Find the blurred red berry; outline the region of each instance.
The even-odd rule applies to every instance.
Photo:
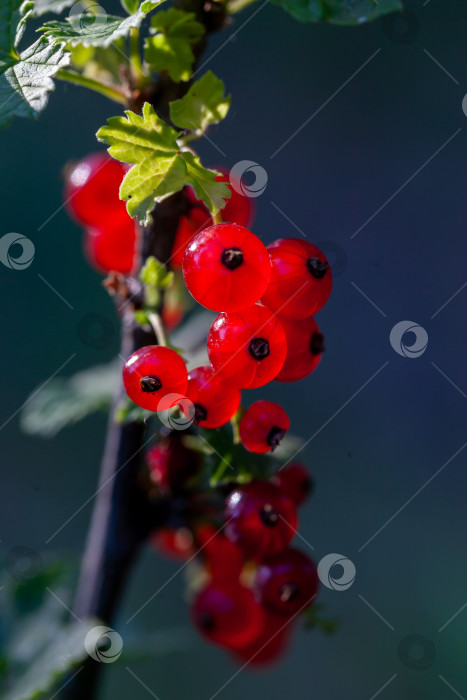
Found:
[[[276,381],[286,382],[299,380],[307,376],[317,368],[324,350],[324,337],[321,333],[317,323],[312,317],[297,321],[286,319],[282,317],[281,320],[287,339],[287,354],[285,362],[280,372],[276,377]]]
[[[332,284],[332,277],[329,265],[323,253],[315,246],[305,240],[297,239],[279,239],[268,246],[272,267],[271,281],[262,299],[262,303],[282,317],[298,320],[306,318],[316,313],[323,307],[330,295]]]
[[[123,372],[123,383],[129,398],[142,408],[152,411],[161,411],[172,407],[173,403],[170,396],[165,402],[164,399],[170,394],[178,394],[185,395],[188,381],[187,369],[183,360],[178,353],[169,348],[155,345],[141,348],[132,354],[124,365]]]
[[[274,476],[272,480],[281,490],[285,494],[298,506],[302,505],[311,493],[313,488],[313,484],[312,479],[306,467],[299,463],[293,463],[282,469]]]
[[[154,532],[150,538],[150,542],[157,551],[168,558],[184,561],[194,554],[193,536],[188,528],[164,528]]]
[[[294,536],[297,526],[297,515],[295,506],[289,498],[281,493],[277,486],[269,482],[254,481],[247,485],[239,487],[232,491],[226,501],[225,516],[225,534],[244,551],[245,555],[256,560],[261,560],[265,557],[282,551]]]
[[[214,582],[199,592],[193,603],[191,612],[193,621],[200,634],[212,642],[229,649],[241,648],[250,643],[257,637],[263,628],[265,615],[261,606],[257,604],[251,591],[238,583]]]
[[[251,452],[262,454],[275,449],[280,443],[290,426],[290,420],[286,412],[279,404],[262,400],[254,403],[250,406],[240,421],[239,426],[240,437],[245,448]]]
[[[80,223],[90,226],[101,226],[110,227],[111,222],[131,220],[127,213],[125,204],[119,197],[119,189],[126,171],[124,165],[104,153],[91,153],[74,165],[67,174],[64,195],[66,207],[70,215]]]
[[[187,215],[184,215],[180,218],[173,246],[170,261],[171,268],[181,269],[183,264],[183,260],[187,245],[189,244],[193,237],[204,229],[212,224],[212,218],[209,212],[202,206],[194,206]]]
[[[311,603],[317,593],[319,585],[316,565],[309,557],[299,550],[289,548],[264,560],[257,569],[254,587],[258,601],[270,612],[279,615],[294,615]]]
[[[259,300],[266,290],[270,279],[271,267],[267,251],[260,239],[247,229],[236,224],[225,223],[212,226],[204,230],[193,238],[186,250],[183,262],[183,271],[186,284],[190,293],[200,304],[214,311],[237,311],[245,309]]]
[[[223,378],[215,372],[214,368],[210,366],[203,366],[193,369],[188,376],[188,384],[186,392],[186,396],[194,405],[195,412],[193,416],[187,414],[189,418],[194,418],[194,424],[204,428],[216,428],[222,426],[230,420],[239,408],[241,399],[240,390],[235,386],[227,384]],[[181,408],[186,413],[193,409],[188,403]]]
[[[175,494],[183,490],[188,480],[198,473],[201,465],[201,455],[185,446],[182,435],[176,432],[161,440],[161,441],[146,452],[146,461],[149,469],[152,482],[162,491],[170,491]]]
[[[276,663],[285,652],[293,629],[293,622],[288,620],[281,616],[274,615],[266,611],[265,616],[265,624],[263,629],[256,639],[252,643],[234,651],[233,655],[236,660],[242,664],[248,665],[248,668],[261,667],[268,666]]]
[[[286,338],[281,322],[265,307],[257,304],[237,313],[221,313],[212,324],[208,337],[208,353],[210,361],[220,374],[243,388],[256,388],[266,384],[276,377],[284,363],[287,351]]]
[[[244,556],[242,550],[227,538],[223,532],[213,526],[202,526],[197,531],[197,540],[207,568],[212,578],[216,583],[222,581],[230,582],[234,581],[238,581],[244,564]]]
[[[136,254],[136,225],[128,216],[126,219],[111,221],[104,225],[94,227],[85,230],[83,242],[85,255],[89,263],[100,272],[105,273],[112,271],[128,274],[134,269]]]

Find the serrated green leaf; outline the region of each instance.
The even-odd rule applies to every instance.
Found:
[[[382,15],[395,11],[403,10],[402,0],[271,0],[282,7],[300,21],[326,22],[343,25],[358,25],[375,19]]]
[[[26,20],[31,13],[33,2],[20,0],[0,0],[0,73],[5,71],[9,67],[15,64],[19,59],[19,55],[16,49],[24,32]]]
[[[20,14],[21,16],[16,29],[14,46],[18,47],[20,41],[24,33],[26,25],[27,19],[33,14],[34,2],[33,0],[25,0],[20,8]]]
[[[202,200],[211,213],[214,214],[221,210],[225,205],[225,200],[229,199],[231,195],[231,191],[229,187],[226,183],[216,181],[216,176],[221,175],[216,171],[206,169],[201,163],[198,157],[189,151],[181,153],[186,163],[187,172],[186,183],[192,186],[195,192],[197,199]]]
[[[230,96],[226,97],[224,83],[209,70],[202,78],[194,83],[183,98],[170,103],[170,111],[171,119],[176,126],[186,129],[204,132],[209,124],[218,123],[227,116],[231,101]]]
[[[193,46],[200,41],[205,31],[204,26],[196,20],[194,13],[190,13],[174,8],[158,13],[151,20],[152,30],[155,35],[146,39],[144,49],[145,61],[157,72],[167,72],[174,82],[186,81],[190,79],[194,62]]]
[[[86,635],[92,628],[99,624],[97,620],[92,619],[70,624],[57,634],[54,640],[28,669],[22,676],[16,685],[4,696],[4,700],[31,700],[48,691],[76,665],[87,658],[87,654],[84,643]]]
[[[72,46],[81,45],[85,47],[107,47],[120,37],[127,35],[131,29],[139,26],[146,15],[139,9],[134,15],[124,18],[108,15],[86,13],[69,17],[64,22],[56,20],[45,23],[40,30],[44,32],[45,36],[49,37],[55,41],[64,41]]]
[[[10,123],[14,116],[27,117],[37,117],[47,104],[48,98],[48,93],[54,89],[54,84],[52,78],[60,68],[68,64],[69,60],[69,54],[65,52],[63,43],[51,44],[43,37],[21,53],[20,60],[16,62],[0,75],[0,127],[4,127]]]

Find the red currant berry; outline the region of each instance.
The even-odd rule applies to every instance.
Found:
[[[210,361],[218,372],[242,388],[256,388],[266,384],[276,377],[283,365],[287,351],[286,337],[280,321],[266,308],[260,305],[254,305],[239,313],[221,313],[215,320],[208,334],[208,353]]]
[[[270,665],[278,661],[285,651],[294,625],[289,621],[284,619],[284,617],[271,614],[266,611],[265,616],[265,624],[263,630],[252,643],[240,649],[235,650],[233,654],[235,659],[243,664],[248,664],[248,667],[262,667]]]
[[[298,320],[313,315],[323,307],[330,295],[332,284],[332,277],[328,262],[323,254],[317,247],[306,241],[298,239],[279,239],[268,246],[272,267],[271,281],[262,299],[263,303],[280,316]]]
[[[262,454],[275,449],[280,443],[290,426],[290,420],[286,412],[279,404],[267,401],[261,400],[252,404],[240,421],[239,426],[240,437],[245,448],[251,452]]]
[[[258,600],[268,611],[280,615],[294,615],[311,602],[318,590],[319,585],[317,571],[315,564],[308,556],[298,550],[290,548],[266,559],[259,566],[256,575],[254,587]]]
[[[150,471],[151,481],[163,492],[170,491],[174,494],[184,490],[188,481],[199,472],[201,464],[201,457],[199,453],[186,447],[179,433],[173,433],[146,452],[146,460]]]
[[[188,215],[180,218],[172,250],[170,261],[171,268],[181,269],[183,264],[183,260],[186,248],[195,235],[199,233],[212,223],[212,218],[208,211],[202,206],[193,206]]]
[[[136,226],[128,216],[127,219],[115,221],[109,225],[91,228],[86,230],[84,236],[84,251],[88,262],[100,272],[106,273],[113,271],[128,274],[134,269],[136,254]]]
[[[66,206],[71,216],[76,219],[79,223],[93,226],[108,225],[114,219],[129,219],[124,202],[119,199],[119,189],[126,171],[123,164],[110,157],[105,153],[92,153],[84,158],[72,167],[67,175],[64,194]]]
[[[193,621],[200,634],[212,642],[224,647],[231,649],[241,648],[250,643],[258,636],[264,626],[264,613],[262,608],[257,604],[251,591],[237,583],[213,582],[201,591],[194,600],[191,613]]]
[[[222,168],[217,168],[223,175],[215,177],[218,182],[229,183],[229,187],[231,192],[231,197],[227,200],[225,205],[221,212],[224,221],[238,224],[247,227],[252,224],[254,217],[254,207],[252,199],[244,195],[240,194],[241,187],[239,182],[230,176],[229,172]]]
[[[183,273],[188,290],[197,301],[205,307],[215,311],[240,311],[255,303],[265,292],[270,279],[271,267],[267,251],[261,240],[247,229],[237,225],[228,223],[211,226],[195,236],[187,247],[183,262]]]
[[[131,400],[139,406],[150,411],[161,411],[170,408],[172,404],[170,397],[166,403],[163,399],[170,394],[185,394],[188,382],[187,371],[184,361],[175,351],[169,348],[154,345],[141,348],[132,354],[125,364],[123,370],[123,381],[126,392]]]
[[[313,481],[307,469],[301,463],[293,463],[282,469],[274,476],[272,481],[280,488],[282,492],[286,495],[298,506],[302,505],[312,492],[313,488]]]
[[[311,317],[298,321],[293,321],[282,317],[281,320],[287,339],[287,354],[285,362],[280,372],[276,377],[276,381],[286,382],[299,380],[307,376],[317,368],[324,350],[324,337],[321,333],[316,321]]]
[[[213,526],[202,526],[197,532],[197,540],[203,557],[212,579],[217,583],[221,581],[231,582],[238,581],[244,564],[244,558],[242,550],[227,538],[224,533]]]
[[[151,543],[158,552],[168,558],[185,561],[194,554],[193,536],[188,528],[164,528],[153,533],[150,538]]]
[[[239,408],[241,397],[240,390],[235,386],[227,385],[221,376],[217,374],[212,366],[202,366],[191,371],[188,376],[188,384],[186,394],[187,398],[194,404],[194,417],[186,412],[193,411],[191,406],[181,406],[189,418],[194,418],[194,424],[204,428],[217,428],[227,423],[233,416]]]
[[[265,557],[282,551],[288,544],[295,534],[297,526],[297,515],[295,506],[289,498],[281,493],[275,485],[269,482],[254,481],[247,485],[236,488],[229,496],[226,502],[225,515],[226,524],[225,529],[226,535],[244,551],[247,556],[260,561]]]

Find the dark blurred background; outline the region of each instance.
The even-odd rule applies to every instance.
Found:
[[[263,166],[269,178],[265,192],[258,198],[255,231],[265,241],[302,235],[321,245],[336,268],[333,295],[317,319],[326,337],[326,353],[317,373],[297,384],[276,384],[247,395],[247,402],[260,397],[281,400],[292,416],[293,432],[310,440],[303,454],[316,480],[316,493],[302,513],[300,532],[312,547],[317,561],[330,552],[344,555],[356,565],[356,581],[346,591],[320,590],[327,614],[339,620],[338,632],[329,638],[317,632],[299,631],[284,662],[271,672],[239,672],[223,653],[198,640],[190,629],[182,575],[177,576],[131,623],[132,632],[187,629],[188,650],[130,666],[160,700],[189,697],[208,700],[225,684],[216,698],[314,698],[443,700],[467,695],[466,657],[467,541],[465,418],[467,379],[465,364],[465,266],[467,118],[461,107],[467,84],[466,44],[467,6],[457,0],[405,2],[409,15],[354,28],[302,25],[271,4],[254,6],[236,18],[231,28],[212,38],[205,64],[221,77],[234,98],[228,119],[198,145],[205,164],[230,166],[245,158]],[[49,441],[22,435],[17,415],[9,420],[34,389],[67,363],[60,373],[66,375],[113,358],[118,352],[118,327],[112,304],[81,254],[81,233],[61,208],[61,170],[66,161],[96,149],[95,132],[119,107],[76,87],[59,84],[44,115],[35,123],[19,119],[1,135],[2,233],[18,232],[32,239],[37,252],[33,264],[22,272],[0,267],[3,294],[0,381],[1,494],[0,537],[3,552],[18,545],[80,557],[91,513],[92,500],[46,546],[46,542],[95,492],[107,418],[95,415]],[[115,626],[125,639],[127,619],[178,567],[147,551],[137,565]],[[406,319],[421,325],[428,334],[427,350],[416,359],[397,355],[388,339],[393,325]],[[101,697],[145,699],[151,695],[123,666],[107,666]],[[113,341],[101,349],[87,347],[78,336],[79,319],[93,311],[105,315],[116,325]],[[406,653],[398,653],[399,643],[411,634],[429,639]],[[306,125],[271,159],[272,154],[306,121]],[[63,296],[60,300],[41,277]]]

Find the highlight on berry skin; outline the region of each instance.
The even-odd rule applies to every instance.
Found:
[[[286,412],[279,404],[264,400],[262,401],[257,401],[250,406],[239,422],[239,431],[240,437],[245,448],[251,452],[261,454],[272,451],[277,448],[286,434],[290,427],[290,420]]]
[[[134,352],[126,362],[123,369],[123,383],[127,394],[132,401],[142,408],[156,412],[171,409],[170,394],[185,394],[188,382],[188,375],[185,363],[179,354],[170,348],[155,345],[144,347]],[[168,397],[168,403],[163,400]]]

